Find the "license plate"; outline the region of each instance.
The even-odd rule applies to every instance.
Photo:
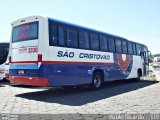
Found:
[[[24,74],[24,70],[18,70],[19,75],[20,74]]]

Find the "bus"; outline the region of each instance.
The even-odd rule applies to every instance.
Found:
[[[67,86],[88,85],[95,89],[99,89],[104,82],[118,80],[125,80],[129,79],[136,78],[135,81],[140,80],[140,77],[148,75],[148,67],[149,63],[148,56],[148,49],[145,45],[131,41],[121,37],[89,28],[74,24],[51,18],[39,16],[29,16],[12,22],[11,53],[10,60],[9,79],[11,83],[19,84],[23,85],[42,86],[48,86],[53,87],[62,86],[60,87]]]
[[[0,80],[3,80],[5,78],[5,74],[7,70],[8,67],[7,66],[5,63],[7,59],[9,50],[9,41],[8,43],[6,42],[1,42],[0,45]]]

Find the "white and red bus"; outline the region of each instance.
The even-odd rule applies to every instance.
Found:
[[[32,16],[17,20],[12,23],[11,55],[10,59],[10,63],[9,78],[12,83],[25,85],[42,86],[52,86],[83,85],[90,84],[94,89],[100,88],[103,82],[136,78],[140,81],[140,77],[148,75],[148,49],[145,45],[128,40],[122,37],[117,36],[103,32],[88,28],[54,19],[37,16]]]

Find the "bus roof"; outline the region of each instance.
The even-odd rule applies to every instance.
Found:
[[[67,22],[61,20],[50,18],[48,18],[49,20],[59,23],[70,26],[74,27],[85,30],[99,33],[111,36],[111,37],[115,37],[123,39],[125,39],[125,38],[115,35],[108,33],[104,32],[91,28],[86,27],[79,25]]]
[[[51,21],[65,25],[67,25],[73,27],[74,27],[85,30],[98,33],[101,34],[107,35],[111,37],[116,38],[122,39],[128,41],[130,41],[134,43],[137,43],[137,42],[132,41],[120,36],[114,35],[109,33],[94,29],[90,28],[75,24],[71,23],[56,19],[48,17],[38,16],[40,15],[36,15],[34,16],[24,17],[19,19],[12,22],[12,27],[14,23],[15,26],[16,24],[16,23],[24,19],[31,19],[35,20],[37,18],[41,18],[45,19],[48,18],[48,20],[52,20]],[[144,45],[142,46],[144,46],[146,45],[139,43],[138,44]]]
[[[0,42],[0,45],[9,45],[9,42]]]
[[[130,40],[127,39],[123,37],[115,35],[105,32],[100,31],[95,29],[90,28],[75,24],[71,23],[56,19],[48,17],[48,19],[54,22],[59,23],[64,25],[68,25],[69,26],[74,27],[85,30],[98,33],[107,35],[111,37],[116,38],[122,39],[128,41],[130,41]],[[138,44],[144,45],[142,46],[144,46],[146,45],[139,43]],[[138,42],[131,41],[135,43],[136,43]]]

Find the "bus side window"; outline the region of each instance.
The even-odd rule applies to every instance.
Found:
[[[57,36],[58,38],[57,33],[57,25],[52,22],[49,22],[49,45],[52,46],[57,46],[58,44],[58,39]]]
[[[116,42],[116,52],[118,53],[122,53],[122,47],[121,40],[117,39],[116,38],[115,44]]]
[[[141,45],[141,50],[140,55],[143,57],[145,57],[144,47],[145,46]]]
[[[122,50],[124,54],[127,54],[127,42],[126,41],[122,41]]]
[[[77,30],[71,29],[67,29],[67,46],[73,48],[78,48],[78,34]]]
[[[89,38],[88,33],[83,31],[79,31],[79,48],[82,49],[89,49]]]
[[[5,46],[1,46],[0,49],[0,64],[4,64],[2,63],[6,62],[7,57],[8,55],[8,50],[10,49]]]
[[[92,34],[91,35],[91,49],[94,50],[99,50],[99,44],[98,35]]]
[[[109,38],[108,40],[109,44],[109,51],[111,52],[115,52],[115,42],[113,38]]]
[[[100,50],[103,51],[108,51],[108,41],[106,37],[104,36],[100,36]]]
[[[140,44],[136,44],[136,47],[137,55],[140,55],[141,51],[141,49],[142,49]]]
[[[9,48],[5,47],[4,48],[4,57],[7,57],[8,56]]]
[[[133,52],[135,56],[136,54],[136,46],[134,42],[133,44]]]
[[[61,26],[59,26],[58,29],[58,34],[59,42],[58,40],[59,46],[65,46],[65,39],[64,28]]]
[[[128,42],[128,52],[129,54],[133,54],[133,47],[131,42]]]

